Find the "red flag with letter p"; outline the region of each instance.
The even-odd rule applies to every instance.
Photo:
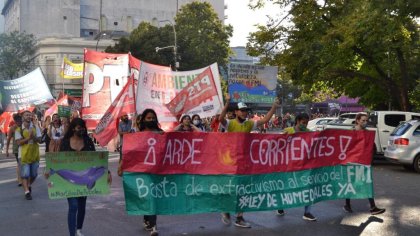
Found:
[[[165,105],[171,113],[175,116],[177,116],[190,110],[195,107],[196,107],[207,99],[212,97],[217,94],[217,89],[215,85],[214,79],[210,67],[209,67],[201,73],[192,81],[177,94],[169,103]]]
[[[109,107],[103,116],[100,120],[95,130],[94,136],[95,138],[101,146],[106,146],[114,137],[118,135],[118,132],[116,128],[116,124],[122,112],[126,112],[131,118],[135,113],[135,103],[133,83],[133,78],[131,77],[118,95]]]

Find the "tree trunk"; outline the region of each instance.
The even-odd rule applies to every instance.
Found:
[[[399,95],[400,99],[399,102],[402,110],[405,111],[411,111],[411,105],[409,101],[408,95],[408,91],[407,87],[409,79],[408,76],[407,71],[406,64],[402,51],[398,48],[397,47],[396,51],[399,64],[399,68],[401,73],[401,80],[399,86],[400,90],[400,94]]]

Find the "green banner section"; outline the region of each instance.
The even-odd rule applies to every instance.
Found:
[[[61,117],[70,117],[71,113],[71,107],[69,106],[58,105],[58,115]]]
[[[127,213],[133,215],[144,215],[189,214],[209,212],[241,212],[275,210],[310,205],[320,201],[348,198],[364,198],[373,197],[373,186],[370,166],[352,165],[341,165],[294,172],[287,172],[256,175],[189,175],[185,174],[169,175],[158,175],[139,173],[131,173],[125,172],[123,176],[123,183],[125,195]]]
[[[66,152],[46,153],[46,171],[49,175],[48,182],[48,193],[50,199],[56,199],[82,196],[103,195],[109,193],[109,187],[107,182],[108,176],[108,151],[98,151],[96,152]]]

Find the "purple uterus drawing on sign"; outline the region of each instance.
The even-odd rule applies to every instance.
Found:
[[[50,175],[58,174],[61,177],[65,180],[71,183],[79,185],[86,185],[86,186],[89,190],[93,188],[95,185],[97,180],[102,177],[103,173],[104,174],[106,170],[106,168],[102,166],[100,167],[91,167],[87,169],[80,171],[76,171],[64,169],[57,170],[50,169]]]

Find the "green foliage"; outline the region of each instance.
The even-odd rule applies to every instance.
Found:
[[[258,31],[250,34],[250,40],[247,46],[252,55],[265,55],[264,60],[272,65],[282,65],[295,83],[300,85],[304,88],[306,93],[313,93],[314,85],[320,82],[325,82],[335,93],[343,93],[353,97],[360,97],[363,104],[374,109],[387,107],[390,103],[393,109],[411,110],[414,104],[415,98],[414,89],[418,84],[420,62],[419,57],[419,26],[415,19],[419,16],[420,8],[416,0],[378,1],[351,0],[347,1],[336,0],[326,1],[296,1],[278,0],[274,1],[284,7],[289,7],[290,20],[294,24],[287,27],[280,23],[283,19],[274,20],[265,26],[260,26]],[[254,6],[259,7],[264,1],[254,1]]]
[[[159,28],[154,26],[147,22],[141,22],[136,29],[132,31],[128,38],[121,38],[113,47],[109,47],[104,51],[111,53],[126,53],[130,52],[135,57],[150,63],[156,64],[167,65],[173,65],[174,61],[172,51],[169,49],[163,51],[156,52],[156,47],[162,47],[173,44],[173,36],[172,27],[168,26],[163,27]]]
[[[25,73],[32,69],[33,54],[35,53],[35,48],[36,40],[32,34],[20,33],[16,31],[8,34],[4,33],[0,34],[0,78],[6,80],[14,79],[18,77],[21,73]]]
[[[226,67],[228,60],[229,52],[229,39],[232,34],[232,27],[223,25],[209,3],[205,2],[194,2],[185,5],[180,9],[175,18],[175,27],[177,38],[177,61],[180,62],[179,70],[191,70],[207,66],[215,62],[221,66]],[[133,56],[140,59],[151,63],[165,65],[174,65],[174,59],[173,48],[170,47],[156,52],[156,46],[161,48],[174,45],[174,34],[172,25],[168,24],[162,27],[157,27],[143,21],[136,29],[132,31],[129,37],[120,39],[114,47],[108,47],[105,52],[122,53],[131,52]]]
[[[217,62],[221,66],[226,68],[230,51],[229,46],[229,39],[232,35],[232,27],[229,25],[225,27],[209,3],[205,2],[191,2],[193,3],[184,5],[180,10],[175,19],[178,36],[179,53],[181,57],[181,63],[180,68],[183,70],[189,70],[202,67]]]

